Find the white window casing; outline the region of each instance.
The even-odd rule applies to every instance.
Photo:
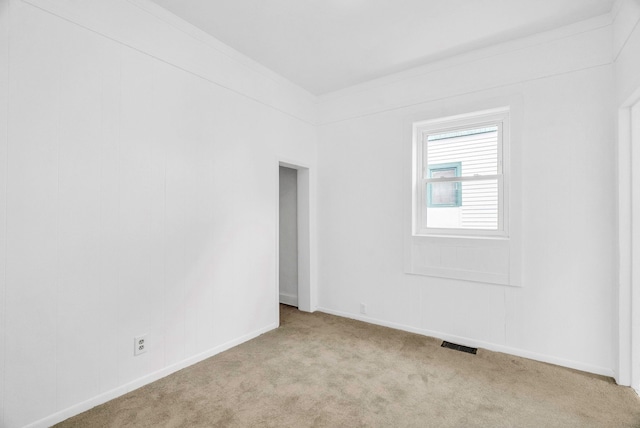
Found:
[[[411,187],[407,191],[405,234],[405,273],[499,285],[522,286],[521,215],[521,143],[519,138],[522,128],[522,101],[519,95],[501,97],[506,103],[491,106],[473,101],[466,108],[458,110],[469,113],[459,114],[452,109],[434,109],[421,115],[415,114],[405,119],[407,148],[407,173],[411,175]],[[456,183],[453,187],[442,183]]]
[[[419,236],[473,236],[501,238],[508,237],[509,231],[508,225],[509,211],[508,191],[509,173],[509,108],[502,108],[493,110],[413,123],[414,164],[413,215],[413,234]],[[440,134],[448,134],[482,128],[487,129],[495,129],[495,159],[491,158],[486,162],[495,162],[495,169],[488,174],[480,174],[466,175],[463,171],[462,176],[431,178],[428,173],[432,165],[438,166],[447,162],[456,162],[464,165],[469,160],[474,164],[474,156],[479,159],[487,145],[474,148],[478,139],[465,136],[453,138],[457,141],[448,157],[440,151],[437,160],[428,157],[428,137]],[[465,188],[475,186],[476,199],[471,202],[471,208],[464,204],[446,209],[431,209],[426,199],[432,187],[445,182],[456,183],[464,199],[473,199]],[[458,226],[453,225],[435,226],[429,222],[429,214],[433,216],[447,210],[450,217],[460,217]],[[495,210],[483,202],[481,194],[490,199],[497,198]],[[483,226],[479,210],[485,210],[488,221]],[[495,196],[481,190],[495,187]],[[476,159],[475,164],[477,171],[479,163]]]

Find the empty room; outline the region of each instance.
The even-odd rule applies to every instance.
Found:
[[[640,427],[640,56],[640,0],[0,0],[0,427],[417,427]]]

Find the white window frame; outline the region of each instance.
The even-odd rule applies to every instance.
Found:
[[[417,122],[413,123],[413,224],[412,232],[414,236],[434,236],[504,238],[509,238],[509,174],[510,170],[509,153],[510,128],[509,119],[509,107],[497,108],[467,114]],[[426,187],[428,183],[452,181],[460,182],[471,181],[480,180],[498,180],[498,226],[496,230],[478,229],[448,228],[427,228],[427,214]],[[428,161],[425,155],[426,142],[429,135],[451,132],[472,128],[482,128],[496,125],[498,129],[498,171],[496,175],[478,177],[474,176],[433,179],[426,178],[425,172],[428,166]]]

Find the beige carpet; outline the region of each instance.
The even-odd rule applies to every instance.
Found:
[[[59,427],[580,427],[640,427],[640,400],[631,389],[618,386],[609,378],[587,374],[559,367],[480,349],[477,355],[441,348],[438,340],[320,313],[306,314],[284,305],[281,309],[281,327],[246,343],[61,423]]]

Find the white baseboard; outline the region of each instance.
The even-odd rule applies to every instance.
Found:
[[[591,373],[610,377],[614,377],[614,369],[596,366],[577,361],[570,360],[493,343],[475,340],[473,339],[415,327],[374,318],[358,314],[353,314],[320,307],[318,311],[334,315],[357,320],[373,324],[436,338],[443,340],[468,346],[481,348],[496,352],[499,352],[547,363]]]
[[[43,428],[51,426],[90,409],[169,375],[175,372],[204,360],[265,333],[278,327],[275,323],[193,356],[155,372],[113,389],[27,425],[25,428]],[[357,314],[353,314],[320,307],[318,311],[334,315],[431,337],[462,344],[468,346],[483,348],[492,351],[499,352],[574,369],[605,376],[614,377],[614,369],[595,366],[580,362],[542,354],[506,346],[414,327],[407,325],[391,322]],[[287,304],[292,304],[282,300],[289,295],[280,294],[280,302]]]
[[[285,293],[280,293],[279,296],[279,301],[280,303],[292,306],[298,306],[298,301],[297,296]]]
[[[144,376],[114,389],[103,393],[32,423],[24,428],[43,428],[51,426],[106,402],[139,388],[213,356],[265,333],[278,327],[276,322],[265,327],[200,353],[152,373]]]

